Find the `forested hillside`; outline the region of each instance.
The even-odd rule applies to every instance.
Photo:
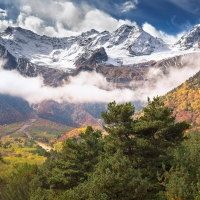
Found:
[[[132,117],[135,111],[134,106],[130,103],[120,104],[118,105],[114,102],[108,104],[108,111],[101,113],[105,123],[104,130],[108,133],[104,135],[98,130],[93,130],[90,126],[76,138],[69,138],[64,141],[59,151],[52,151],[47,155],[48,157],[42,165],[34,165],[28,164],[15,166],[15,172],[6,177],[0,176],[0,199],[13,200],[32,200],[36,199],[49,200],[64,200],[68,199],[77,200],[95,199],[102,200],[113,200],[117,199],[122,200],[148,200],[152,199],[163,200],[200,199],[200,180],[198,175],[200,172],[200,137],[198,133],[192,132],[186,135],[185,134],[189,127],[188,123],[184,121],[176,122],[172,109],[164,105],[160,98],[158,97],[148,101],[148,105],[143,109],[143,114],[134,120]],[[0,162],[0,166],[4,166],[8,164],[3,155]],[[10,148],[9,145],[2,144],[2,148]]]
[[[200,131],[200,70],[199,72],[181,85],[168,93],[164,96],[164,100],[165,104],[166,105],[174,109],[174,113],[176,114],[176,120],[179,121],[185,120],[189,122],[194,130],[196,130],[196,129]]]

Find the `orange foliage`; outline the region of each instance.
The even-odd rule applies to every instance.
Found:
[[[194,76],[192,77],[181,85],[167,94],[163,97],[165,105],[174,108],[174,114],[176,114],[177,121],[181,121],[185,120],[189,122],[194,130],[196,130],[195,129],[200,131],[200,72],[199,72]]]
[[[62,136],[59,140],[59,141],[63,141],[69,138],[75,137],[79,137],[80,132],[81,133],[84,133],[87,127],[82,127],[80,128],[76,128],[70,131],[63,135]],[[95,130],[101,130],[104,129],[100,126],[93,126],[91,127]]]

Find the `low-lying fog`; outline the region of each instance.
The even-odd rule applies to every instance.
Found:
[[[107,82],[105,77],[95,72],[82,72],[78,75],[74,77],[69,77],[69,83],[63,85],[63,86],[55,88],[50,87],[43,84],[43,79],[40,77],[31,78],[27,77],[24,77],[14,70],[10,71],[4,70],[1,66],[0,71],[0,94],[8,94],[21,97],[27,100],[30,104],[34,103],[38,103],[44,100],[54,100],[59,102],[66,101],[75,103],[78,102],[103,102],[107,103],[115,100],[118,103],[122,102],[133,101],[146,101],[148,96],[151,98],[158,95],[158,96],[163,95],[179,85],[199,71],[200,69],[199,65],[193,66],[193,68],[189,67],[185,67],[181,69],[171,68],[167,76],[162,73],[161,70],[152,68],[146,75],[147,80],[157,76],[156,81],[153,88],[149,86],[149,83],[140,85],[134,90],[128,89],[119,89],[115,88],[112,84]],[[136,82],[132,82],[131,85],[136,85]]]

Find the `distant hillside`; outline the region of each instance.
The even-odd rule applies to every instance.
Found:
[[[44,101],[37,105],[35,105],[33,109],[35,110],[40,118],[42,118],[62,124],[73,127],[84,127],[89,125],[93,125],[96,126],[101,125],[102,122],[100,112],[101,114],[101,111],[105,110],[105,104],[97,103],[76,103],[76,104],[64,102],[63,103],[59,103],[52,100],[47,100],[49,101]]]
[[[9,124],[22,121],[26,119],[28,117],[32,110],[30,107],[28,102],[18,97],[15,97],[7,95],[0,94],[0,125],[7,124]]]
[[[50,144],[54,144],[57,140],[59,138],[67,132],[72,130],[74,128],[66,126],[62,124],[60,124],[47,120],[41,118],[37,118],[37,120],[32,123],[26,128],[26,132],[28,132],[34,140],[36,140],[40,142]]]
[[[191,124],[192,128],[200,131],[200,70],[199,72],[178,87],[174,89],[164,96],[164,101],[166,105],[171,107],[174,108],[174,111],[176,115],[178,121],[186,120],[187,121]]]

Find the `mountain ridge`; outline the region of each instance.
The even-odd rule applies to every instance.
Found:
[[[130,80],[138,79],[137,74],[140,74],[144,67],[148,69],[161,63],[168,62],[168,60],[181,56],[198,52],[192,49],[180,51],[176,45],[170,51],[170,49],[158,51],[154,48],[154,42],[150,43],[148,41],[155,41],[167,48],[161,39],[152,37],[137,26],[123,25],[111,33],[107,31],[99,32],[93,29],[83,33],[78,36],[74,36],[62,38],[58,38],[45,36],[41,36],[29,30],[23,29],[19,27],[8,27],[4,32],[0,33],[0,59],[6,60],[8,62],[4,62],[4,68],[8,70],[17,69],[23,76],[34,77],[39,75],[43,77],[45,84],[55,87],[63,84],[63,81],[67,81],[69,76],[74,76],[83,71],[95,71],[106,77],[107,81],[115,80],[120,88],[123,84],[129,87],[126,80]],[[127,79],[126,72],[131,70],[129,69],[133,69],[135,75],[131,79]],[[116,72],[111,76],[108,72],[112,70]],[[137,44],[141,44],[138,49]],[[119,78],[114,75],[119,74]],[[60,64],[62,62],[64,69]],[[144,55],[140,55],[141,51]],[[51,63],[48,65],[49,59]],[[43,55],[45,51],[46,55]],[[183,63],[177,63],[181,65]],[[23,56],[25,54],[28,56]]]
[[[45,36],[41,36],[36,34],[31,31],[23,29],[19,27],[8,27],[5,31],[0,34],[0,44],[5,47],[16,59],[23,58],[29,60],[31,63],[39,65],[47,66],[53,68],[60,68],[66,71],[72,71],[76,68],[75,63],[78,58],[84,54],[88,50],[94,51],[99,48],[103,47],[108,55],[110,62],[108,59],[108,64],[114,64],[118,65],[118,63],[115,59],[111,57],[113,53],[117,50],[126,54],[126,57],[129,57],[143,55],[149,55],[156,49],[168,49],[165,43],[159,39],[155,38],[149,34],[144,31],[139,27],[123,25],[115,31],[111,33],[106,31],[100,33],[93,29],[91,31],[85,32],[78,36],[73,36],[69,37],[59,38]],[[62,65],[66,65],[68,67],[62,68]]]

